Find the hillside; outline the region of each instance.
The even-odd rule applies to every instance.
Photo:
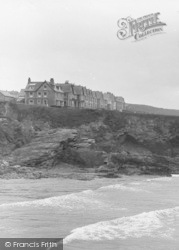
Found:
[[[156,107],[146,105],[136,104],[131,104],[127,103],[126,106],[126,111],[140,113],[155,114],[160,115],[175,116],[179,116],[179,110],[171,109],[158,108]]]

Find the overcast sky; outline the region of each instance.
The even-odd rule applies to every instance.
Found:
[[[123,96],[128,103],[137,103],[169,108],[179,109],[179,0],[74,0],[0,0],[0,90],[19,90],[25,87],[29,76],[34,81],[48,80],[52,77],[58,82],[63,82],[67,80],[74,83],[83,85],[93,90],[110,91],[116,95]],[[128,17],[137,18],[156,12],[161,12],[159,19],[167,24],[164,28],[165,33],[155,35],[141,41],[134,42],[134,37],[123,41],[117,38],[116,34],[118,30],[117,23],[118,19]]]

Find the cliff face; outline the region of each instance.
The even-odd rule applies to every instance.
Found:
[[[107,111],[81,110],[73,110],[53,108],[48,108],[20,106],[4,104],[0,104],[0,173],[1,177],[14,176],[26,177],[26,173],[33,172],[41,170],[42,178],[44,169],[51,169],[60,167],[65,164],[83,169],[93,169],[96,174],[114,177],[120,174],[146,174],[169,175],[172,173],[179,173],[179,117],[158,116],[150,115],[138,115]]]

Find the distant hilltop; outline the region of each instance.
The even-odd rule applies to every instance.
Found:
[[[160,115],[175,116],[179,116],[179,110],[173,109],[167,109],[155,107],[147,105],[139,104],[132,104],[126,103],[125,106],[125,110],[126,112],[139,113],[153,114]]]

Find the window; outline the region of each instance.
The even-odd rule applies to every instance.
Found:
[[[47,95],[47,92],[44,92],[44,97],[48,96]]]
[[[34,104],[34,100],[30,99],[29,102],[29,104],[32,104],[30,105]]]
[[[30,97],[33,97],[33,92],[31,92],[29,93]]]
[[[38,92],[38,97],[41,97],[41,92]]]
[[[47,87],[48,86],[44,85],[44,89],[47,89]]]
[[[37,104],[41,104],[41,100],[39,98],[37,101]]]

